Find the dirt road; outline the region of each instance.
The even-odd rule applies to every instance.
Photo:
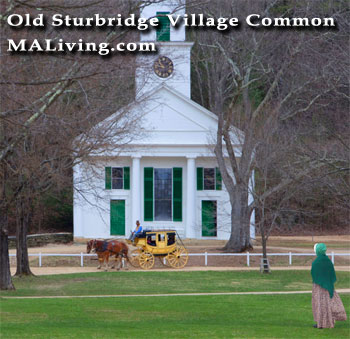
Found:
[[[96,258],[84,258],[84,267],[80,267],[80,257],[69,258],[61,257],[43,257],[42,261],[43,267],[38,267],[38,257],[30,257],[32,270],[35,275],[93,272],[100,272],[96,269],[97,263]],[[204,266],[204,256],[190,256],[187,266],[182,271],[225,270],[259,270],[260,262],[260,258],[255,256],[250,259],[250,267],[247,267],[247,261],[246,257],[213,256],[208,257],[208,266]],[[311,237],[294,237],[271,237],[270,242],[272,246],[268,247],[268,253],[284,253],[288,252],[299,253],[313,253]],[[53,244],[46,246],[29,248],[29,254],[45,253],[48,254],[75,254],[86,253],[86,243],[83,239],[82,241],[69,244]],[[270,257],[270,263],[273,270],[309,270],[313,257],[293,257],[293,265],[288,267],[288,257]],[[185,245],[189,253],[220,253],[223,246],[224,242],[219,240],[185,240]],[[348,236],[322,236],[314,237],[314,242],[323,242],[330,244],[328,253],[350,252],[350,235]],[[341,271],[350,271],[350,256],[344,257],[337,256],[335,262],[335,269]],[[169,268],[162,266],[156,259],[156,264],[152,271],[160,271],[169,270]],[[253,253],[261,253],[261,247],[258,240],[256,242]],[[15,258],[11,257],[12,264],[11,271],[15,273]],[[13,248],[9,254],[15,254],[16,252]],[[131,267],[129,271],[137,271],[135,268]],[[301,247],[294,247],[299,244]]]
[[[127,271],[134,272],[150,272],[173,271],[258,271],[260,267],[221,267],[205,266],[197,267],[193,266],[189,266],[182,269],[160,268],[162,269],[157,268],[149,270],[144,270],[132,268]],[[100,272],[104,272],[103,270],[99,270],[95,267],[80,267],[30,267],[34,275],[47,275],[62,274],[83,273]],[[274,267],[271,269],[272,271],[283,270],[310,270],[310,266],[282,266],[280,267]],[[350,272],[350,266],[335,266],[336,271],[346,271]],[[15,275],[16,268],[11,266],[11,273]],[[110,269],[109,272],[116,272],[116,269]],[[125,269],[120,270],[125,272]]]

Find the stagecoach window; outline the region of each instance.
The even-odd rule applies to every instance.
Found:
[[[156,235],[154,234],[150,234],[152,235],[148,235],[147,238],[147,244],[151,246],[156,246]]]
[[[165,235],[163,234],[158,234],[158,241],[163,241],[161,242],[165,241]]]
[[[204,190],[215,190],[215,169],[213,168],[204,168]]]
[[[112,189],[123,189],[123,168],[121,167],[113,167],[112,170]]]
[[[166,244],[171,245],[175,243],[175,234],[173,233],[169,233],[171,234],[167,234],[168,238],[168,243]]]
[[[156,221],[172,221],[172,169],[162,169],[154,169],[154,209],[155,209],[154,213]]]

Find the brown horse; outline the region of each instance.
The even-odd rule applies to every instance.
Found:
[[[119,270],[122,264],[121,260],[124,258],[129,262],[128,251],[129,251],[128,247],[125,243],[115,240],[110,241],[98,240],[94,239],[87,242],[87,253],[94,252],[98,255],[99,265],[97,268],[100,269],[104,261],[105,265],[105,271],[109,270],[108,269],[108,262],[110,256],[115,256],[115,262],[119,261],[119,267],[116,269]],[[115,267],[114,263],[111,268]]]

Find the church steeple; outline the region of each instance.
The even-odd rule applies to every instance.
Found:
[[[152,41],[156,42],[157,48],[157,53],[151,55],[145,54],[138,56],[138,64],[136,74],[136,79],[137,97],[138,97],[163,83],[172,88],[189,97],[191,96],[190,85],[190,53],[193,42],[186,42],[185,26],[180,23],[175,27],[171,24],[167,15],[172,15],[175,19],[178,15],[183,16],[185,13],[184,0],[169,0],[159,3],[154,3],[144,7],[139,17],[146,18],[158,17],[160,25],[156,29],[151,27],[147,32],[141,31],[140,36],[141,41]]]

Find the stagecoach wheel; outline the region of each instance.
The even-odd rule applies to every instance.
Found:
[[[146,269],[144,270],[150,269],[154,266],[155,260],[153,254],[147,251],[143,251],[145,252],[142,252],[139,258],[139,263],[141,267],[141,268]]]
[[[174,268],[183,268],[187,264],[188,258],[188,254],[187,250],[183,247],[181,246],[177,246],[173,252],[169,253],[167,257],[167,261],[168,261],[170,266]]]
[[[142,253],[143,252],[139,249],[136,249],[132,251],[130,255],[129,259],[132,265],[132,266],[137,267],[141,266],[140,265],[139,259]]]

